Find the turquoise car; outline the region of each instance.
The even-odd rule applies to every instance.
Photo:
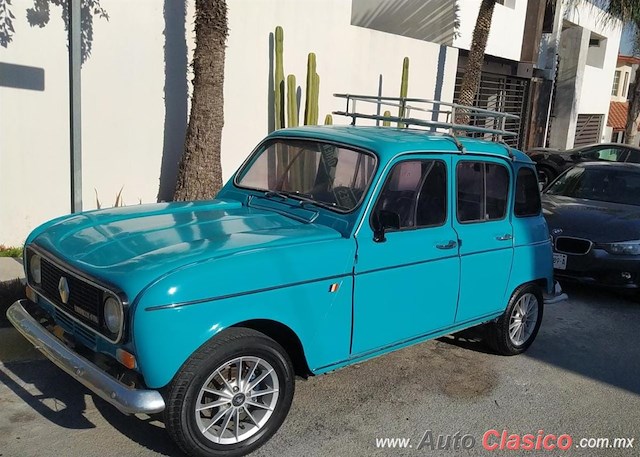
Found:
[[[262,141],[213,201],[165,203],[84,212],[55,219],[32,231],[24,247],[28,298],[12,305],[7,314],[13,325],[59,367],[124,413],[163,413],[168,434],[191,456],[239,456],[255,450],[276,432],[288,413],[294,393],[294,377],[324,374],[404,347],[485,323],[490,345],[502,355],[523,353],[533,342],[541,324],[544,302],[559,293],[553,279],[551,243],[541,209],[535,165],[526,155],[499,142],[465,138],[417,129],[368,126],[325,126],[278,130]]]

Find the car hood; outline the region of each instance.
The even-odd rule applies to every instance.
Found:
[[[63,262],[99,280],[123,289],[131,299],[148,284],[172,271],[202,262],[284,246],[296,246],[341,238],[341,233],[322,225],[302,222],[275,212],[242,206],[240,202],[215,200],[206,202],[174,203],[135,206],[82,213],[62,219],[32,237],[31,242],[44,249]]]
[[[579,237],[602,243],[640,239],[640,206],[595,201],[555,195],[543,194],[543,213],[548,223],[550,232],[554,235],[554,230],[563,230],[557,235],[574,236]]]

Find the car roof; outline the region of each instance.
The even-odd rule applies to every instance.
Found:
[[[383,161],[388,161],[400,153],[413,152],[440,153],[459,153],[456,143],[450,135],[417,129],[388,127],[364,126],[332,126],[308,126],[282,129],[271,133],[269,137],[285,137],[310,138],[347,144],[377,152]],[[503,143],[470,138],[461,136],[457,138],[469,155],[486,155],[505,158],[509,158],[509,153],[513,155],[515,161],[533,164],[530,158],[522,152],[513,148],[509,148]]]
[[[625,169],[635,171],[640,171],[640,163],[618,162],[600,160],[602,161],[583,162],[574,166],[574,167],[593,168],[614,168]]]

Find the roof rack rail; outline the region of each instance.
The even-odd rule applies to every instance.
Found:
[[[391,97],[345,94],[334,94],[335,97],[346,99],[346,111],[334,111],[333,114],[352,117],[352,125],[356,124],[356,119],[364,119],[375,120],[377,125],[382,121],[395,122],[401,127],[417,126],[430,128],[433,132],[437,129],[445,129],[455,139],[455,132],[466,132],[490,136],[493,141],[503,142],[503,137],[520,135],[520,133],[506,130],[506,119],[519,119],[519,116],[480,108],[433,100],[407,97]],[[356,111],[356,102],[370,103],[377,106],[374,115]],[[379,114],[383,107],[399,108],[399,116],[385,116]],[[431,119],[412,117],[411,113],[416,111],[420,113],[427,113]],[[456,118],[463,115],[470,123],[459,123]],[[440,120],[444,116],[446,120]]]

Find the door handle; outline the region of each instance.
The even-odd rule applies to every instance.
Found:
[[[437,243],[436,248],[444,250],[447,249],[451,249],[457,246],[457,242],[453,240],[448,240],[450,241],[446,244],[438,244]]]
[[[496,240],[501,241],[507,241],[512,239],[513,237],[512,235],[507,233],[501,236],[497,236],[496,239]]]

